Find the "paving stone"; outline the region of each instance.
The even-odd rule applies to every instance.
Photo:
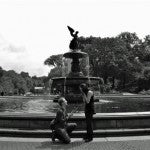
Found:
[[[139,136],[135,137],[121,137],[99,138],[94,138],[94,140],[92,142],[86,143],[80,138],[72,139],[72,142],[69,144],[63,144],[57,141],[53,143],[52,144],[51,139],[45,138],[5,138],[7,137],[0,138],[0,150],[150,150],[150,136],[143,136],[137,137]]]

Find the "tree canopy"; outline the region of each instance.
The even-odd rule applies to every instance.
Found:
[[[22,72],[19,74],[17,73],[13,70],[11,70],[7,71],[2,69],[2,67],[0,67],[0,94],[9,95],[14,95],[14,94],[18,95],[25,94],[27,92],[33,92],[34,94],[34,89],[36,86],[48,87],[48,85],[46,86],[46,85],[48,81],[44,79],[47,77],[30,77],[28,73],[26,72]]]
[[[90,71],[90,76],[94,76],[103,78],[105,85],[110,85],[110,90],[114,89],[119,90],[125,90],[135,92],[139,92],[139,91],[144,89],[143,83],[140,82],[149,81],[150,79],[148,70],[150,66],[150,63],[148,63],[150,60],[150,35],[145,36],[145,38],[143,42],[135,33],[125,32],[124,32],[115,37],[108,37],[104,38],[98,37],[79,37],[79,49],[80,49],[84,52],[88,53],[89,57]],[[62,66],[62,54],[60,55],[53,55],[48,58],[45,62],[46,65],[51,65],[55,67],[50,71],[49,77],[51,78],[57,76],[61,76],[61,72],[60,70]],[[150,84],[149,86],[145,89],[150,89]],[[140,80],[143,79],[144,77],[144,80]]]

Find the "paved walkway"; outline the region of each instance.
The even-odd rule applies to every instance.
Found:
[[[63,150],[150,150],[150,136],[134,136],[130,137],[118,137],[98,138],[94,138],[94,140],[92,142],[88,143],[86,143],[79,138],[75,139],[72,139],[72,140],[71,144],[66,145],[58,142],[52,143],[50,139],[46,138],[14,138],[0,137],[0,150],[58,150],[56,149]]]

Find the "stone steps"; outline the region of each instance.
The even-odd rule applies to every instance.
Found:
[[[34,129],[36,130],[31,129],[31,130],[20,129],[4,128],[0,128],[0,136],[3,137],[26,137],[43,138],[50,138],[52,134],[52,131],[50,130],[40,130]],[[94,137],[109,137],[126,136],[131,136],[135,135],[137,136],[146,135],[150,135],[150,128],[142,128],[138,129],[108,129],[94,130]],[[86,131],[80,131],[76,130],[75,132],[74,130],[71,136],[71,137],[75,138],[79,138],[83,137],[86,133]]]

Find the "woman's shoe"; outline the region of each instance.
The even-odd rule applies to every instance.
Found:
[[[88,139],[88,137],[86,136],[84,137],[83,138],[84,141]]]
[[[92,138],[89,138],[85,139],[85,142],[90,142],[94,139]]]

